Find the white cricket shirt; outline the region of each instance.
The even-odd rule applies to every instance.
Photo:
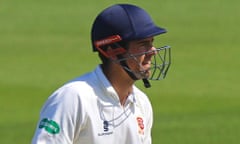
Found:
[[[77,78],[64,85],[53,93],[46,102],[41,111],[40,117],[35,134],[32,140],[32,144],[151,144],[152,111],[152,107],[148,98],[144,93],[134,86],[133,91],[129,96],[124,106],[121,105],[117,94],[112,86],[103,73],[100,64],[94,71]]]

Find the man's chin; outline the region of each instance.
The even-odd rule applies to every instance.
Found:
[[[151,72],[152,71],[149,70],[145,71],[143,74],[142,72],[140,77],[142,78],[140,79],[148,79],[150,77],[151,73]]]

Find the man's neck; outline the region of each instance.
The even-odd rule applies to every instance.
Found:
[[[122,68],[120,65],[114,64],[110,67],[102,66],[103,72],[113,87],[117,93],[119,97],[121,105],[124,105],[130,93],[132,93],[133,89],[134,80],[131,79],[128,75]]]

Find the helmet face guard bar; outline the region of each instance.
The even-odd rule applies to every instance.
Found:
[[[169,46],[164,46],[162,47],[154,49],[156,50],[151,50],[143,53],[133,54],[135,55],[130,54],[129,57],[122,58],[117,60],[118,62],[125,61],[125,60],[133,58],[134,59],[139,56],[144,54],[155,53],[155,55],[153,55],[151,62],[151,68],[150,66],[151,74],[149,78],[145,78],[143,79],[154,80],[160,80],[165,78],[166,76],[171,63],[171,47]],[[134,73],[134,72],[129,69],[125,68],[126,69]],[[137,59],[136,62],[138,62]],[[135,74],[137,74],[136,72]]]
[[[164,47],[156,48],[156,55],[153,56],[151,64],[151,76],[147,79],[152,80],[160,80],[165,78],[167,74],[169,68],[171,64],[171,47],[169,46],[162,46]]]

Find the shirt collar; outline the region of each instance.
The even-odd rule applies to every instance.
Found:
[[[105,92],[107,96],[110,96],[119,101],[119,98],[117,93],[105,75],[102,70],[101,65],[98,65],[96,69],[95,68],[95,73],[100,83],[101,87]],[[135,101],[135,95],[134,91],[135,87],[134,85],[133,91],[128,97],[126,103],[132,102],[130,103],[135,103],[136,99]]]

